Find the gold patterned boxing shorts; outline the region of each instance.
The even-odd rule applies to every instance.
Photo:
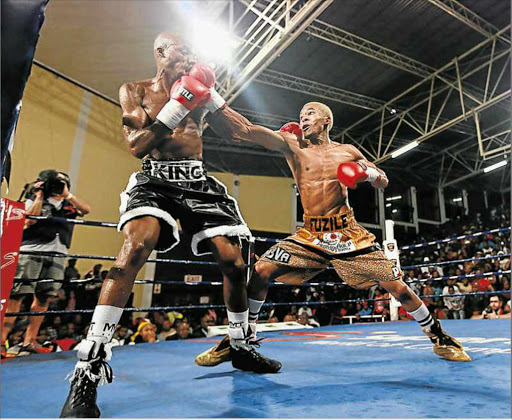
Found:
[[[307,281],[323,271],[333,267],[337,274],[345,283],[357,289],[364,289],[381,282],[401,280],[403,273],[392,261],[387,258],[375,241],[375,236],[356,222],[353,209],[344,206],[338,215],[330,216],[304,216],[304,227],[298,228],[295,234],[284,239],[265,252],[259,261],[265,261],[276,265],[280,268],[276,272],[274,280],[295,284]]]

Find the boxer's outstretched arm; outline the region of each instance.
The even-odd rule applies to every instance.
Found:
[[[283,153],[290,151],[290,142],[294,136],[288,133],[282,133],[273,131],[265,127],[253,124],[243,116],[227,106],[222,110],[208,115],[207,120],[211,127],[219,136],[237,141],[245,141],[258,144],[268,149],[279,151]]]
[[[144,157],[161,144],[169,135],[171,130],[158,120],[149,125],[149,117],[142,106],[142,101],[144,97],[144,88],[130,84],[124,84],[120,90],[120,102],[123,112],[123,129],[125,141],[132,155],[138,158]]]
[[[375,188],[386,188],[389,182],[386,175],[384,171],[379,168],[374,164],[366,159],[364,155],[355,147],[351,145],[348,145],[351,153],[354,157],[354,161],[361,161],[369,167],[376,169],[380,173],[381,177],[376,181],[370,184]]]

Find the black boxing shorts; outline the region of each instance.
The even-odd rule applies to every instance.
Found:
[[[118,228],[120,232],[128,221],[145,216],[157,217],[161,223],[161,230],[159,239],[155,249],[160,252],[168,251],[180,242],[177,220],[178,219],[183,230],[192,235],[191,248],[196,256],[212,253],[204,239],[218,236],[251,238],[251,233],[241,215],[235,199],[228,195],[226,186],[207,173],[202,160],[158,160],[148,159],[143,162],[142,171],[133,173],[125,190],[121,193],[120,218]]]

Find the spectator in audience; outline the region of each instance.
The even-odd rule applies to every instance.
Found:
[[[447,310],[447,314],[449,319],[465,319],[464,304],[465,296],[453,296],[451,297],[444,297],[443,299]],[[460,292],[457,287],[452,285],[453,286],[445,286],[446,292],[443,289],[443,294],[459,294]]]
[[[476,315],[471,318],[476,319],[474,318],[482,319],[491,319],[510,318],[510,313],[505,315],[502,306],[502,301],[499,296],[496,295],[489,298],[489,305],[484,309],[480,315]]]
[[[177,336],[176,337],[176,339],[188,339],[191,333],[191,329],[190,324],[186,321],[182,321],[178,323],[177,328],[177,334],[169,337],[171,337],[170,339],[168,336],[167,340],[174,339],[173,337]]]
[[[132,335],[130,344],[147,343],[153,343],[157,341],[156,334],[156,326],[151,323],[149,319],[144,319],[138,326],[136,333]]]
[[[502,258],[504,257],[501,258],[496,260],[496,261],[498,264],[499,265],[495,268],[498,270],[510,270],[510,264],[511,266],[510,257]],[[500,256],[505,255],[505,252],[501,250],[497,252],[497,255]]]
[[[456,283],[456,284],[458,288],[461,293],[471,293],[472,291],[472,286],[468,278],[465,278],[460,281]]]
[[[297,320],[297,319],[296,315],[289,313],[284,317],[283,322],[296,322]]]
[[[175,328],[173,328],[173,324],[170,319],[165,319],[162,327],[162,331],[158,334],[158,341],[163,341],[170,340],[172,336],[177,335],[177,332]]]
[[[301,313],[298,318],[298,323],[300,323],[302,325],[310,325],[314,327],[319,327],[320,325],[317,321],[312,318],[311,319],[306,311],[305,311]]]
[[[297,317],[300,317],[301,314],[305,312],[306,312],[309,318],[313,316],[313,314],[312,309],[306,306],[301,306],[298,311],[297,313]]]
[[[356,314],[360,316],[365,316],[370,315],[372,314],[372,310],[373,309],[369,308],[368,303],[367,301],[363,301],[363,303],[358,302],[357,304],[356,302]]]
[[[480,243],[478,248],[484,253],[482,254],[492,254],[492,252],[496,247],[496,243],[491,240],[487,236],[486,239],[485,237],[481,243]],[[491,236],[492,239],[492,235],[488,235]]]
[[[77,259],[73,258],[69,259],[68,260],[68,264],[66,268],[65,267],[64,278],[66,280],[80,279],[80,274],[76,268],[76,265]]]
[[[213,318],[209,313],[205,313],[201,318],[200,324],[194,331],[192,335],[192,337],[196,338],[201,337],[207,337],[208,333],[208,327],[210,326],[214,326],[215,322]]]
[[[375,299],[373,306],[373,315],[381,315],[388,319],[390,311],[389,308],[389,300],[383,300],[385,299],[389,299],[389,294],[384,292],[378,287],[375,291],[375,295],[374,299]]]
[[[121,346],[129,344],[130,340],[129,337],[134,334],[133,333],[129,328],[120,324],[116,325],[116,330],[113,336],[113,337],[112,341],[113,345]]]
[[[321,326],[329,325],[331,323],[332,315],[332,310],[326,305],[321,304],[323,305],[319,305],[315,308],[314,315],[315,318]],[[325,295],[321,293],[320,298],[320,302],[325,302],[326,300]]]

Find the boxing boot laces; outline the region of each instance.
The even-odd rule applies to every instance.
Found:
[[[444,332],[438,319],[435,319],[434,324],[428,329],[423,327],[423,330],[430,339],[433,344],[433,349],[434,353],[448,360],[453,361],[470,362],[471,358],[466,352],[460,342]]]
[[[259,342],[262,340],[253,340],[251,343],[248,339],[243,342],[232,342],[230,346],[230,351],[233,367],[240,370],[258,373],[278,373],[282,366],[281,362],[267,357],[256,351],[254,347],[259,347]]]
[[[99,418],[101,413],[99,408],[96,402],[97,398],[97,388],[107,383],[111,383],[113,379],[112,367],[105,361],[110,359],[111,353],[110,348],[101,344],[101,350],[95,358],[91,360],[80,360],[76,365],[74,370],[65,378],[69,380],[71,385],[70,391],[60,414],[60,418]]]

